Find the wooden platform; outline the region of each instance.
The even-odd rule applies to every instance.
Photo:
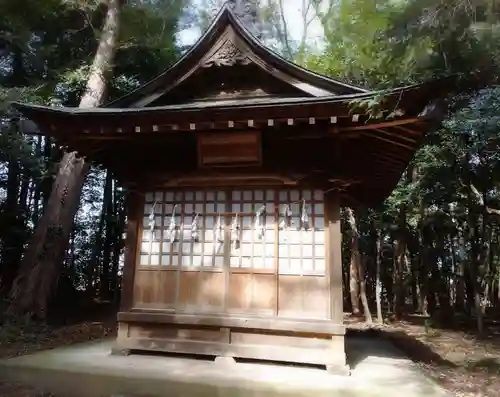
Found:
[[[320,365],[330,372],[340,374],[349,374],[349,369],[346,363],[344,344],[345,329],[343,325],[335,324],[330,321],[316,320],[291,320],[285,319],[225,316],[210,316],[133,312],[123,312],[118,314],[119,330],[114,353],[127,355],[132,351],[157,351],[173,353],[194,354],[230,358],[238,358]]]

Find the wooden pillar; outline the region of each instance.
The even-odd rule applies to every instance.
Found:
[[[327,268],[329,280],[330,300],[330,318],[333,323],[343,325],[343,293],[342,270],[342,240],[341,227],[340,204],[340,197],[338,192],[332,191],[325,196],[325,228],[327,232],[326,253]],[[337,335],[332,336],[333,351],[335,356],[331,364],[326,366],[331,373],[345,374],[349,374],[349,367],[346,362],[345,345],[345,328],[341,326],[341,332]]]
[[[329,192],[325,200],[327,207],[327,215],[326,219],[328,231],[327,232],[328,238],[327,251],[326,255],[327,259],[329,275],[330,293],[330,317],[336,324],[343,324],[343,302],[342,263],[342,255],[341,251],[342,247],[341,222],[340,215],[340,205],[339,194],[336,192]]]
[[[137,262],[138,245],[140,241],[139,234],[139,228],[142,218],[139,212],[139,208],[143,201],[141,196],[134,192],[129,192],[126,199],[127,222],[126,229],[125,254],[124,263],[121,294],[120,311],[127,311],[131,309],[133,305],[133,297],[135,270]]]
[[[125,254],[121,289],[120,312],[128,312],[133,306],[133,298],[135,273],[137,261],[138,247],[140,241],[139,234],[140,226],[142,219],[142,211],[143,200],[141,196],[134,192],[128,192],[126,200],[127,223],[126,228]],[[128,355],[130,350],[124,347],[126,338],[128,337],[129,329],[128,323],[118,322],[118,330],[116,342],[112,348],[111,353],[115,355]]]

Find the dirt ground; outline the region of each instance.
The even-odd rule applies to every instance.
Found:
[[[33,353],[37,351],[44,350],[105,337],[116,335],[116,323],[112,320],[109,321],[85,322],[78,324],[61,327],[56,329],[40,326],[9,326],[0,328],[0,358],[8,358]],[[62,397],[49,393],[20,385],[8,384],[0,382],[0,397]]]
[[[500,393],[500,324],[494,324],[490,327],[489,338],[482,340],[477,340],[472,333],[462,329],[448,330],[430,329],[414,321],[401,321],[383,326],[368,327],[354,319],[347,319],[348,331],[351,336],[361,335],[368,337],[388,339],[420,366],[424,372],[435,379],[455,397],[498,397]],[[116,325],[112,319],[108,321],[84,322],[55,329],[38,326],[10,326],[0,328],[0,357],[4,358],[27,354],[37,351],[114,335],[116,331]],[[57,397],[52,394],[18,385],[0,383],[0,397]]]
[[[440,330],[426,331],[424,327],[403,322],[394,325],[392,332],[387,332],[394,344],[420,365],[426,373],[434,378],[456,397],[495,397],[500,395],[500,325],[495,331],[491,331],[489,338],[485,340],[477,340],[473,334],[462,330]],[[423,358],[428,354],[427,360]]]
[[[346,320],[350,334],[360,333],[367,336],[389,340],[420,366],[422,370],[445,388],[454,397],[498,397],[500,393],[500,323],[490,323],[488,337],[479,341],[469,327],[458,327],[454,329],[430,329],[424,325],[424,320],[415,317],[409,320],[396,322],[380,327],[368,327],[364,324],[351,319]]]

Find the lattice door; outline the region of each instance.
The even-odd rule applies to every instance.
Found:
[[[231,312],[289,316],[324,317],[327,312],[327,288],[325,262],[324,204],[322,191],[305,189],[228,189],[219,191],[204,190],[194,191],[185,190],[148,193],[145,198],[143,230],[138,268],[139,279],[144,278],[140,287],[136,285],[137,305],[147,307],[166,307],[187,311]],[[156,270],[163,273],[158,277],[175,292],[167,295],[161,292],[161,283],[151,281],[154,276],[146,276],[139,274]],[[193,219],[199,231],[195,240],[192,233]],[[175,225],[175,240],[171,240],[172,234],[171,225],[172,219]],[[305,208],[307,225],[303,224],[303,212]],[[285,206],[289,206],[290,212],[285,216]]]

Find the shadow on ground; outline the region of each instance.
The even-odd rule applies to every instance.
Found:
[[[352,345],[352,341],[358,338],[368,338],[374,340],[379,340],[388,341],[413,361],[426,364],[434,364],[451,368],[457,366],[449,360],[444,359],[427,345],[412,336],[408,335],[403,331],[386,331],[382,329],[377,329],[373,328],[364,330],[355,330],[349,329],[347,334],[346,343],[346,348],[347,356],[351,365],[354,366],[368,355],[374,353],[364,350],[361,352],[357,351]],[[375,353],[380,355],[380,352]]]

